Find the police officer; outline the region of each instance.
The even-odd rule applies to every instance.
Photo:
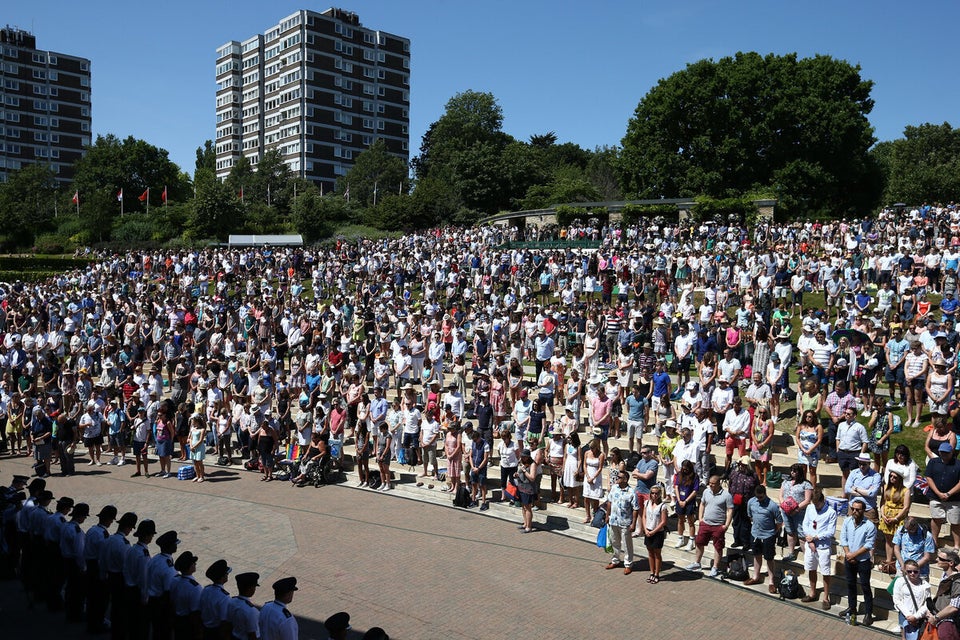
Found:
[[[0,577],[7,578],[12,578],[19,563],[20,551],[20,538],[17,528],[18,515],[27,496],[25,492],[20,491],[6,496],[0,517],[0,527],[2,527],[0,543],[0,548],[3,552],[3,562],[0,568]]]
[[[178,573],[172,582],[170,589],[170,600],[174,616],[173,623],[173,635],[175,640],[195,640],[201,636],[202,626],[200,620],[201,598],[203,590],[199,584],[193,577],[196,570],[197,557],[187,550],[181,554],[174,563],[174,567]]]
[[[259,626],[262,640],[298,640],[298,621],[286,607],[293,601],[294,592],[298,590],[296,577],[288,577],[277,581],[273,584],[274,600],[264,604],[260,612]]]
[[[145,570],[145,591],[147,599],[147,608],[150,624],[153,631],[153,640],[169,640],[171,632],[170,603],[170,587],[177,574],[172,555],[176,553],[179,542],[176,531],[168,531],[158,537],[156,542],[162,552],[148,560]]]
[[[128,618],[128,637],[135,639],[148,637],[149,623],[146,610],[146,593],[145,574],[146,566],[150,558],[149,546],[156,534],[156,526],[153,520],[145,519],[140,522],[134,535],[137,539],[137,543],[129,547],[124,554],[123,571],[123,576],[125,595],[125,602]]]
[[[129,613],[125,604],[125,588],[123,574],[124,559],[130,543],[127,537],[137,524],[138,518],[135,513],[127,512],[120,518],[116,532],[103,544],[99,561],[101,579],[107,581],[108,585],[110,609],[111,614],[110,623],[111,636],[112,640],[126,640]]]
[[[227,581],[231,570],[225,560],[221,559],[213,563],[204,573],[211,583],[203,588],[200,600],[200,613],[203,630],[203,640],[219,640],[225,636],[228,623],[229,606],[231,601],[230,595],[223,586]]]
[[[60,540],[60,554],[63,560],[65,579],[65,587],[64,591],[66,612],[66,618],[68,622],[80,622],[83,618],[83,605],[85,586],[84,576],[86,568],[85,551],[84,547],[86,539],[81,526],[89,515],[89,506],[85,503],[78,503],[73,508],[71,521],[62,529]]]
[[[86,572],[86,610],[87,632],[94,634],[106,631],[105,620],[108,598],[108,585],[106,581],[101,575],[101,567],[100,562],[101,552],[109,538],[109,530],[117,516],[117,508],[111,504],[103,507],[97,515],[98,523],[92,526],[85,534],[84,553]]]
[[[232,598],[228,612],[228,620],[231,626],[231,633],[234,640],[259,640],[259,610],[250,599],[255,593],[258,586],[259,574],[254,572],[248,572],[236,575],[238,594]]]
[[[29,530],[30,514],[37,506],[40,493],[45,490],[46,480],[39,478],[34,478],[28,486],[28,497],[24,502],[17,516],[16,523],[18,538],[20,575],[25,587],[29,589],[29,581],[35,572],[32,564],[33,560]]]
[[[46,594],[43,590],[43,578],[47,567],[44,561],[46,548],[44,537],[44,526],[50,514],[49,506],[53,499],[53,493],[47,490],[42,490],[37,498],[36,505],[29,513],[28,523],[30,572],[25,578],[29,594],[33,594],[37,597],[42,597]]]
[[[10,502],[15,495],[20,492],[25,490],[29,479],[27,476],[19,475],[14,475],[10,486],[3,489],[0,493],[0,499],[4,502]]]
[[[60,541],[63,529],[67,526],[67,516],[74,507],[74,499],[67,497],[62,497],[57,501],[55,511],[47,516],[43,524],[43,538],[44,550],[43,554],[44,596],[50,611],[60,611],[63,606],[61,594],[65,580],[64,564],[60,549]]]

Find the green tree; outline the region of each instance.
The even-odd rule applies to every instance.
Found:
[[[375,188],[377,192],[377,199],[381,199],[389,195],[397,195],[408,192],[408,170],[405,162],[400,158],[389,153],[384,140],[379,138],[372,143],[368,149],[358,155],[349,171],[337,181],[337,193],[344,194],[349,185],[351,201],[363,206],[373,206]]]
[[[243,222],[243,217],[240,202],[230,186],[224,183],[215,181],[209,184],[198,185],[197,194],[192,214],[188,222],[189,236],[194,239],[216,238],[220,240],[226,240],[229,234],[239,228]]]
[[[907,126],[904,131],[904,137],[893,141],[880,143],[872,149],[871,154],[874,160],[882,169],[885,179],[883,198],[884,204],[902,202],[912,205],[928,202],[954,202],[960,200],[960,130],[945,122],[941,126],[928,123],[917,126]]]
[[[58,193],[55,175],[49,166],[41,164],[30,164],[10,174],[6,182],[0,183],[0,241],[0,245],[8,247],[24,247],[31,246],[35,236],[50,228],[55,217]]]
[[[321,196],[317,187],[311,184],[303,192],[299,192],[292,206],[292,221],[297,231],[304,236],[305,242],[312,242],[331,235],[336,225],[355,220],[356,215],[355,208],[340,195],[332,194]]]
[[[165,186],[167,190],[168,201],[184,201],[193,197],[193,188],[189,176],[182,172],[178,166],[169,159],[167,151],[131,136],[122,140],[111,134],[100,136],[87,149],[85,155],[77,161],[74,182],[75,189],[80,191],[82,202],[101,202],[108,210],[102,214],[109,220],[114,214],[119,215],[120,207],[115,194],[122,189],[124,194],[124,210],[133,212],[146,208],[138,199],[149,187],[151,207],[162,205],[161,196]],[[100,193],[110,197],[101,198]]]
[[[622,142],[619,166],[621,188],[628,198],[685,197],[700,195],[727,197],[771,187],[787,211],[819,214],[858,211],[873,205],[878,198],[876,165],[867,156],[875,138],[867,117],[874,105],[870,95],[873,82],[860,78],[860,67],[823,55],[800,59],[794,54],[780,56],[741,52],[732,57],[696,62],[660,81],[639,103]]]

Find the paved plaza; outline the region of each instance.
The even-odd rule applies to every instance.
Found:
[[[667,562],[660,585],[647,585],[644,560],[632,576],[602,569],[608,557],[593,545],[543,530],[521,536],[513,523],[479,514],[343,486],[296,489],[285,482],[259,483],[259,474],[214,468],[210,482],[202,484],[157,478],[129,478],[132,468],[78,466],[78,476],[48,480],[55,497],[66,495],[88,502],[94,513],[107,502],[156,520],[159,532],[176,528],[182,541],[180,550],[191,550],[200,557],[198,575],[216,558],[225,557],[236,572],[258,571],[261,586],[253,600],[258,604],[273,597],[269,585],[281,576],[296,575],[300,587],[290,608],[300,621],[301,639],[326,639],[322,620],[341,609],[351,614],[354,640],[372,626],[383,626],[393,639],[596,638],[610,635],[614,629],[653,630],[662,638],[750,638],[761,627],[765,637],[811,637],[822,639],[874,636],[876,632],[860,627],[855,631],[836,618],[676,569]],[[86,638],[79,626],[66,627],[61,614],[47,615],[44,606],[29,611],[17,581],[0,582],[0,638]],[[13,473],[30,473],[26,458],[0,462],[0,481],[7,482]],[[226,585],[235,593],[235,582]]]

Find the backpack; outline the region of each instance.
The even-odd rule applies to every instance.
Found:
[[[470,492],[462,485],[458,487],[458,488],[453,500],[453,505],[457,507],[466,508],[470,505]]]
[[[746,580],[748,576],[747,564],[743,555],[738,554],[729,556],[726,572],[726,577],[731,580],[740,581]]]
[[[787,570],[782,575],[777,584],[778,592],[781,600],[791,600],[799,598],[803,595],[803,590],[799,582],[795,573],[791,570]]]
[[[597,508],[594,512],[593,518],[591,522],[591,526],[598,529],[603,528],[606,524],[606,510],[603,508]]]

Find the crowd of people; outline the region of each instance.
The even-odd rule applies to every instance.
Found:
[[[296,640],[299,636],[299,623],[287,607],[298,589],[296,577],[283,577],[272,584],[273,599],[258,606],[253,602],[261,578],[257,572],[237,573],[234,578],[238,595],[231,596],[228,590],[232,569],[224,559],[215,560],[204,572],[209,584],[202,587],[195,577],[199,558],[189,551],[178,552],[181,542],[176,531],[159,532],[153,519],[140,519],[135,512],[120,513],[115,505],[106,505],[95,515],[96,523],[83,528],[92,513],[89,505],[66,496],[56,499],[44,479],[15,475],[0,497],[3,511],[3,571],[15,570],[23,582],[31,606],[45,604],[49,612],[64,613],[67,623],[84,624],[90,634],[108,633],[114,640],[199,640]],[[349,628],[349,614],[342,612],[330,616],[324,623],[331,639],[344,639]],[[364,640],[388,640],[387,634],[378,626],[363,634]],[[150,553],[154,543],[160,553]]]
[[[960,261],[960,208],[927,205],[849,221],[743,224],[727,221],[568,225],[557,231],[558,239],[597,239],[598,250],[501,244],[524,233],[505,228],[440,228],[391,240],[369,240],[308,249],[226,248],[88,253],[90,266],[43,282],[4,285],[0,310],[0,416],[6,452],[34,456],[37,475],[70,474],[81,442],[89,465],[136,463],[133,475],[149,477],[155,451],[161,478],[171,477],[173,459],[193,464],[196,482],[205,482],[207,459],[227,465],[239,458],[271,482],[279,459],[295,458],[294,481],[305,482],[311,461],[340,460],[348,443],[355,447],[358,485],[392,489],[391,460],[417,467],[423,481],[466,496],[466,505],[484,509],[498,496],[523,507],[525,532],[533,529],[533,511],[547,496],[594,519],[602,504],[623,548],[610,564],[630,569],[632,538],[643,534],[652,557],[665,536],[669,502],[678,518],[676,545],[701,554],[713,542],[719,563],[728,526],[738,546],[754,549],[756,582],[764,559],[773,575],[771,532],[786,531],[789,562],[802,553],[815,592],[818,567],[828,589],[826,549],[822,504],[835,514],[828,495],[818,502],[824,465],[837,465],[842,476],[842,500],[856,526],[844,553],[851,563],[848,585],[865,584],[876,559],[885,572],[901,572],[919,451],[896,445],[898,431],[932,422],[924,453],[933,542],[948,522],[954,548],[960,545],[960,513],[955,458],[960,406],[955,400],[957,271]],[[794,420],[797,464],[778,470],[772,466],[776,433]],[[651,584],[661,578],[651,563]]]

